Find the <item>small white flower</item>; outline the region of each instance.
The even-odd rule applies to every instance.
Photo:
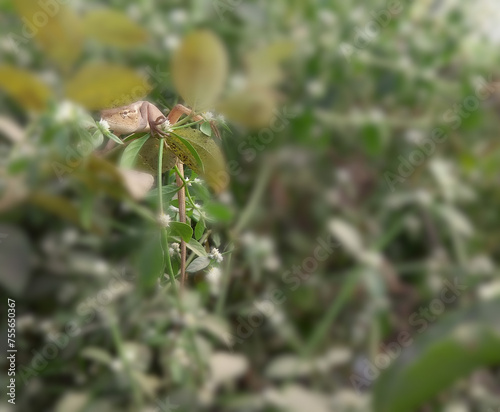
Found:
[[[180,24],[184,24],[187,20],[188,16],[185,10],[183,9],[175,9],[171,11],[170,15],[170,19],[175,23]]]
[[[196,184],[201,184],[202,182],[202,180],[198,178],[196,178],[192,181]]]
[[[64,123],[70,121],[74,119],[76,110],[74,104],[73,104],[69,101],[63,101],[57,108],[55,115],[55,118],[58,123]]]
[[[212,266],[206,275],[206,279],[210,284],[214,286],[218,286],[220,282],[221,278],[221,270],[217,267],[213,267]]]
[[[170,216],[166,214],[163,214],[158,216],[157,220],[160,225],[160,226],[165,227],[165,228],[169,226],[171,220]]]
[[[212,248],[211,252],[208,256],[212,259],[214,259],[217,263],[221,263],[223,261],[223,257],[222,255],[217,248]]]
[[[101,118],[100,122],[99,120],[99,125],[102,130],[108,131],[110,130],[110,126],[108,122],[105,120]]]
[[[119,359],[115,359],[111,362],[110,366],[113,371],[118,372],[122,372],[124,368],[122,361]]]
[[[225,118],[222,114],[218,114],[220,115],[217,115],[216,120],[221,123],[225,123]]]
[[[194,203],[193,207],[195,208],[193,209],[198,209],[198,211],[201,207],[202,206],[196,203]]]
[[[190,181],[189,177],[186,177],[185,179],[187,187],[188,186],[192,186],[192,182]]]
[[[211,112],[204,112],[202,115],[203,118],[207,121],[209,121],[213,119],[214,117],[213,113]]]
[[[169,120],[164,120],[166,121],[162,123],[161,128],[166,132],[171,132],[173,130],[171,124]]]
[[[178,36],[174,35],[168,35],[164,38],[163,42],[164,46],[168,49],[170,50],[174,50],[177,49],[180,43],[180,40]]]
[[[179,254],[180,252],[180,244],[178,243],[172,243],[169,248],[169,252],[170,256],[173,256],[175,254]]]
[[[169,210],[170,210],[177,213],[179,212],[179,208],[176,207],[172,205],[169,206]]]

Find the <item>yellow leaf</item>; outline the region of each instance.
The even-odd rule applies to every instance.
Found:
[[[148,94],[151,88],[147,80],[134,71],[123,66],[101,63],[90,63],[81,68],[66,84],[66,92],[68,97],[74,101],[81,104],[88,109],[93,110],[123,106],[139,100]]]
[[[57,63],[61,68],[65,70],[69,69],[80,55],[82,50],[83,37],[81,27],[81,22],[77,15],[69,8],[57,1],[50,2],[46,2],[35,0],[15,0],[16,11],[20,16],[24,26],[22,35],[30,40],[33,36],[43,49],[47,56]]]
[[[156,177],[158,169],[158,162],[159,140],[154,138],[149,138],[144,144],[138,154],[137,169],[152,174]],[[177,158],[170,150],[164,150],[162,166],[162,171],[163,173],[173,168],[176,162]]]
[[[29,71],[12,66],[2,65],[0,68],[0,89],[4,89],[13,99],[26,109],[31,110],[44,110],[51,95],[51,91],[45,84],[40,81]]]
[[[183,98],[188,105],[198,112],[212,108],[222,91],[225,84],[228,70],[228,58],[226,50],[224,46],[218,38],[211,32],[207,30],[200,30],[192,33],[185,38],[173,57],[172,66],[172,72],[174,84],[178,92]]]
[[[280,82],[284,76],[280,66],[284,61],[292,55],[295,46],[292,42],[286,41],[282,41],[280,42],[276,42],[265,47],[253,51],[246,56],[246,66],[248,78],[248,82],[253,85],[257,85],[261,87],[272,86]]]
[[[245,89],[245,90],[233,93],[225,98],[218,106],[217,110],[224,114],[230,120],[241,124],[252,129],[257,129],[268,126],[273,118],[276,107],[276,96],[271,90],[265,89]]]
[[[124,48],[130,48],[135,47],[145,42],[147,38],[147,32],[140,26],[130,19],[124,14],[118,11],[106,9],[89,12],[84,18],[83,23],[85,33],[88,37],[92,37],[107,45]]]
[[[227,186],[229,182],[229,175],[226,169],[226,165],[224,157],[220,149],[214,141],[214,140],[202,133],[201,131],[189,128],[175,130],[175,133],[179,135],[191,144],[198,154],[203,164],[204,171],[200,170],[198,163],[193,155],[178,137],[172,134],[166,138],[168,144],[170,149],[182,162],[199,175],[201,175],[212,188],[212,189],[218,193],[224,190]]]

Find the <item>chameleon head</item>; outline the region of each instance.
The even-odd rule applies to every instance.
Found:
[[[101,113],[101,118],[107,121],[112,131],[118,135],[132,133],[136,131],[141,123],[141,117],[140,108],[133,104],[132,105],[102,110]]]

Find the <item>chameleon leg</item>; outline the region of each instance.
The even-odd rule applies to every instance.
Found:
[[[179,120],[182,115],[186,115],[188,116],[192,114],[192,110],[183,105],[179,104],[177,104],[177,105],[173,107],[171,111],[169,113],[167,118],[170,122],[170,124],[174,124]],[[199,115],[192,116],[194,121],[198,121],[203,119],[203,117]]]
[[[171,124],[175,124],[183,114],[188,116],[192,114],[192,110],[181,104],[177,104],[170,112],[168,115],[168,119]],[[216,136],[220,139],[220,133],[216,126],[216,124],[214,121],[210,121],[210,125],[212,130]],[[203,120],[203,117],[199,115],[195,115],[192,120],[196,121]]]

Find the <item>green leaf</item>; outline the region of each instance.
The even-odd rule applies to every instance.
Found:
[[[500,363],[500,319],[497,315],[500,311],[500,300],[497,299],[486,303],[482,302],[471,307],[451,314],[440,320],[416,339],[382,374],[374,385],[374,412],[396,412],[416,410],[451,385],[455,381],[468,375],[479,368]],[[448,291],[451,296],[453,291],[451,286]]]
[[[205,122],[200,125],[200,131],[206,135],[210,137],[211,137],[212,133],[212,129],[210,123],[211,122]]]
[[[233,218],[233,212],[230,208],[223,204],[219,203],[212,202],[208,202],[204,205],[204,209],[208,215],[212,218],[217,221],[224,222],[230,222]]]
[[[180,189],[178,186],[170,185],[166,185],[162,187],[163,204],[169,204],[171,200],[174,196]],[[152,200],[156,200],[158,195],[158,190],[159,189],[155,188],[148,193],[146,197],[147,198]]]
[[[206,257],[207,253],[204,248],[198,241],[193,238],[191,238],[187,244],[186,242],[186,247],[196,254],[197,255],[201,257]]]
[[[182,143],[188,150],[191,154],[196,162],[197,166],[199,169],[198,170],[204,171],[204,167],[203,162],[195,148],[192,146],[190,142],[178,134],[173,132],[172,132]]]
[[[180,222],[171,222],[169,226],[169,230],[172,235],[175,236],[180,236],[185,242],[189,242],[192,237],[193,233],[192,227],[188,225],[188,224]]]
[[[171,134],[166,139],[169,146],[173,153],[187,166],[199,175],[201,175],[214,191],[218,193],[224,190],[227,186],[229,182],[229,174],[226,170],[225,160],[221,150],[214,140],[204,135],[201,131],[190,128],[176,130],[176,134]],[[185,143],[186,141],[190,143],[199,157],[204,168],[203,170],[199,165],[200,161],[195,156]]]
[[[140,150],[147,140],[149,139],[150,135],[148,134],[138,139],[129,144],[124,151],[120,160],[120,166],[126,168],[133,168],[138,154]]]
[[[197,257],[186,269],[186,271],[190,273],[194,273],[199,271],[205,268],[210,264],[211,260],[210,258],[206,257]]]
[[[153,235],[150,235],[145,238],[139,251],[135,258],[135,267],[139,274],[139,283],[144,290],[148,290],[155,286],[158,278],[164,273],[164,252],[162,242],[162,235],[160,230]]]
[[[110,132],[107,132],[105,133],[106,137],[107,137],[114,141],[120,145],[123,145],[124,143],[119,137]]]
[[[195,239],[198,240],[202,237],[205,230],[205,223],[203,219],[200,219],[197,223],[195,227],[194,236],[195,234]]]

